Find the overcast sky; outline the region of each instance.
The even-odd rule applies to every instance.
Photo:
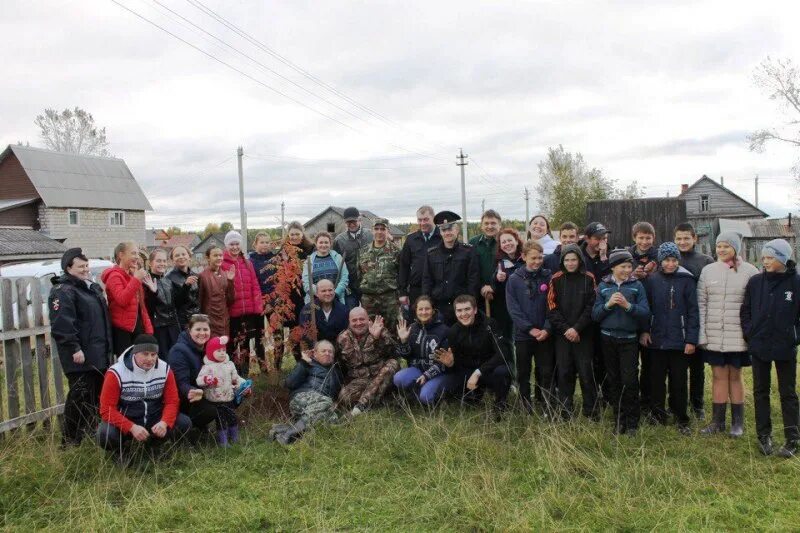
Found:
[[[4,0],[0,31],[5,76],[0,88],[0,145],[22,141],[41,145],[33,120],[44,108],[83,107],[106,129],[114,155],[124,158],[154,207],[147,226],[203,227],[208,221],[239,220],[235,149],[242,144],[249,227],[277,225],[283,199],[287,218],[304,221],[328,205],[357,205],[400,222],[409,220],[421,202],[460,211],[458,147],[471,157],[467,172],[468,215],[478,217],[481,199],[510,219],[524,217],[523,188],[538,182],[537,165],[549,147],[561,144],[624,185],[638,179],[650,196],[677,195],[682,183],[692,183],[705,173],[753,202],[755,174],[761,175],[760,207],[773,216],[783,216],[799,204],[789,171],[798,153],[776,145],[759,155],[748,152],[746,134],[781,120],[775,105],[752,82],[753,69],[767,56],[800,59],[799,2],[793,2],[603,2],[265,2],[261,0],[201,0],[241,36],[195,6],[196,0],[118,0],[124,5],[207,53],[196,50],[110,1]]]

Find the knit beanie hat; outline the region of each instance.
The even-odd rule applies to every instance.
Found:
[[[763,246],[761,254],[762,256],[772,256],[784,265],[791,259],[793,251],[790,244],[785,239],[775,239],[770,241]]]
[[[633,263],[633,258],[631,253],[626,249],[615,249],[610,252],[609,258],[609,268],[616,266],[625,262]]]
[[[131,353],[135,354],[142,352],[152,352],[159,353],[159,348],[157,339],[153,336],[148,334],[141,334],[137,336],[131,349]]]
[[[209,340],[205,348],[205,354],[208,359],[212,361],[219,362],[223,362],[215,358],[214,353],[220,349],[224,349],[229,339],[227,336],[222,336],[220,337],[215,337]]]
[[[716,239],[716,244],[719,244],[721,242],[725,242],[734,248],[736,255],[738,256],[740,252],[742,241],[742,236],[740,233],[732,231],[727,231],[719,234],[719,235]]]
[[[227,246],[234,242],[243,243],[244,241],[241,234],[235,230],[231,230],[225,235],[224,240],[224,245]]]
[[[680,260],[680,251],[677,245],[673,242],[663,242],[659,247],[657,253],[657,259],[659,263],[666,259],[671,257]]]

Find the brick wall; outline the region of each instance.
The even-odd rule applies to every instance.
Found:
[[[133,241],[142,245],[145,238],[145,211],[124,211],[124,226],[110,226],[109,221],[109,214],[112,210],[79,208],[79,223],[76,227],[69,225],[69,208],[47,208],[40,204],[39,211],[39,219],[42,232],[55,239],[67,239],[63,242],[69,247],[81,247],[87,256],[93,258],[110,258],[114,248],[119,243],[125,241]]]

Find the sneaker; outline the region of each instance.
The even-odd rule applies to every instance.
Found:
[[[693,410],[694,417],[698,420],[705,420],[706,414],[704,409],[702,408],[698,408]]]
[[[766,456],[772,455],[773,451],[773,444],[771,436],[767,435],[758,437],[758,443],[759,449],[762,454]]]
[[[692,435],[692,431],[690,426],[687,424],[679,424],[678,426],[677,424],[677,429],[680,434],[685,436],[689,436]]]
[[[777,456],[783,458],[791,458],[796,456],[800,447],[800,442],[796,441],[787,441],[776,453]]]

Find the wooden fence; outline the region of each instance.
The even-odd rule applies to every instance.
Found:
[[[21,426],[43,422],[63,412],[64,394],[64,380],[55,345],[51,345],[49,322],[46,315],[46,299],[44,295],[49,288],[40,286],[41,280],[33,277],[19,278],[0,278],[1,329],[2,351],[0,355],[0,434]]]

